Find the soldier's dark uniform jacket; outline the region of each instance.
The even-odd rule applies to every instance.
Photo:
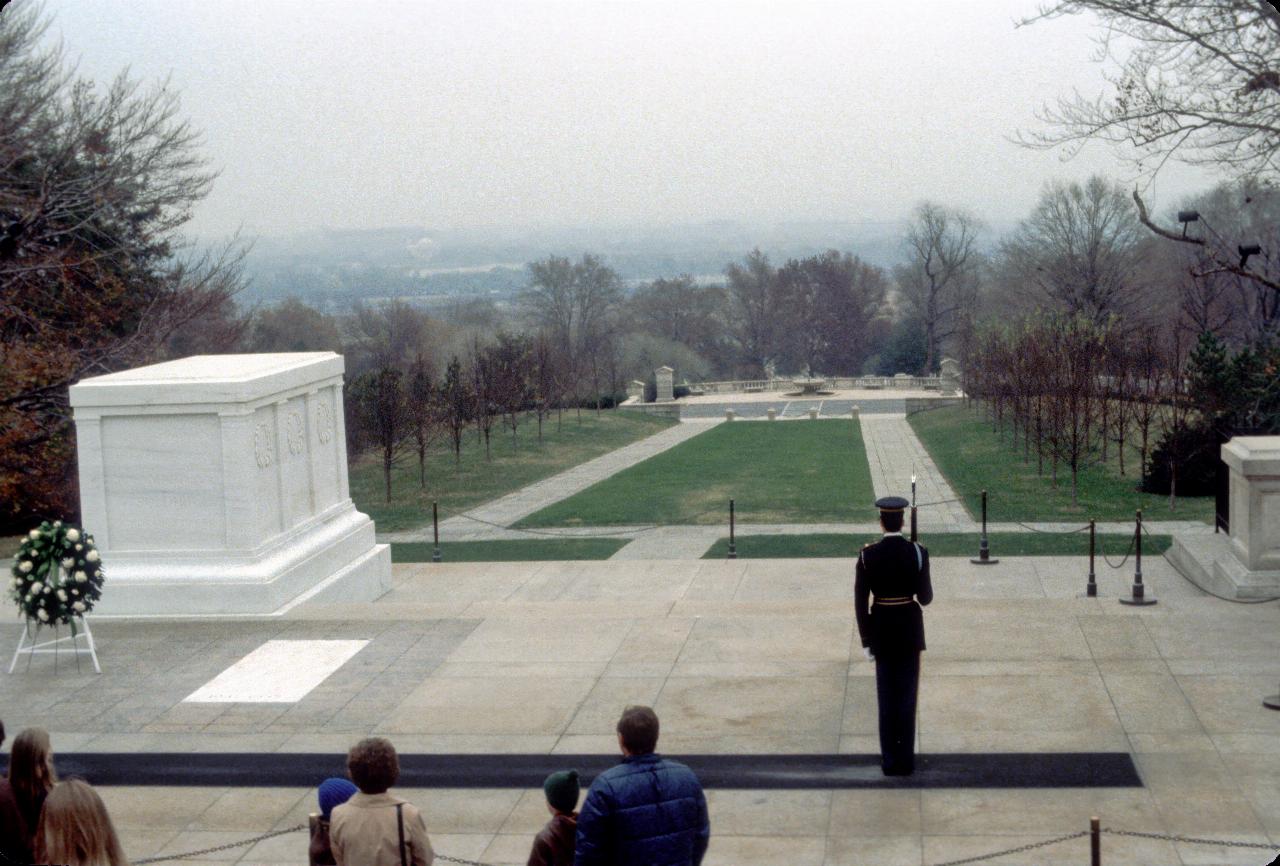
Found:
[[[863,646],[869,648],[875,656],[926,650],[921,605],[928,605],[933,599],[927,550],[899,535],[889,534],[880,541],[863,548],[857,560],[854,589],[857,625]],[[870,595],[893,602],[869,605]]]

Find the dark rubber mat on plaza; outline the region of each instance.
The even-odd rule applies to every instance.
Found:
[[[914,776],[886,778],[881,772],[878,755],[670,755],[692,767],[706,787],[732,789],[836,789],[898,787],[919,788],[1050,788],[1139,787],[1143,786],[1128,752],[1048,753],[919,754]],[[98,786],[311,787],[331,776],[345,776],[345,755],[301,753],[66,753],[55,756],[60,777],[79,776]],[[400,754],[400,788],[538,788],[551,771],[578,768],[585,783],[620,761],[615,755],[475,754]]]

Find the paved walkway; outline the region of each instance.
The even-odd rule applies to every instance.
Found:
[[[711,419],[682,423],[552,476],[468,511],[473,519],[456,515],[440,522],[441,536],[457,541],[500,538],[504,536],[494,530],[506,527],[556,502],[566,498],[706,431],[722,421]],[[428,525],[420,529],[379,534],[379,541],[426,541],[432,539],[432,527]]]
[[[376,603],[303,607],[283,617],[252,621],[95,621],[104,672],[77,674],[64,657],[55,676],[52,656],[35,659],[30,672],[0,677],[0,703],[9,732],[38,724],[51,730],[54,752],[302,752],[330,754],[336,771],[349,744],[368,734],[387,734],[404,754],[616,754],[615,719],[625,703],[650,703],[663,719],[661,750],[671,754],[874,754],[877,748],[874,667],[863,660],[850,619],[848,561],[775,561],[420,564],[395,566],[393,591]],[[1111,789],[902,789],[891,782],[860,790],[711,790],[708,798],[714,836],[705,866],[850,866],[855,863],[924,866],[1084,830],[1091,814],[1126,830],[1280,844],[1280,715],[1260,704],[1280,684],[1280,603],[1241,606],[1203,596],[1156,558],[1145,573],[1156,607],[1122,607],[1130,576],[1124,569],[1100,575],[1100,599],[1080,598],[1079,562],[1073,558],[1019,558],[985,570],[960,557],[934,561],[935,602],[924,612],[930,647],[923,661],[918,746],[930,754],[1120,752],[1133,756],[1143,786]],[[240,788],[189,786],[100,788],[132,859],[218,845],[301,824],[316,807],[314,788]],[[437,852],[493,864],[522,864],[546,813],[540,789],[402,789],[396,791],[421,807]],[[367,646],[293,703],[190,703],[184,698],[269,640],[368,640]],[[1262,864],[1278,852],[1107,836],[1104,864]],[[216,855],[219,862],[272,866],[305,862],[307,835],[298,831]],[[1089,862],[1085,839],[994,861],[1022,866]],[[16,642],[19,625],[0,627],[0,644]]]
[[[958,498],[908,423],[905,415],[879,414],[861,418],[861,427],[876,498],[893,494],[910,498],[912,474],[917,478],[917,503],[943,503],[928,506],[927,519],[941,531],[970,531],[978,527],[964,507]]]

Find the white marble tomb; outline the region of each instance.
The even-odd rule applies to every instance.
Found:
[[[330,352],[197,356],[83,380],[70,389],[77,439],[82,521],[101,550],[106,577],[103,596],[94,613],[140,615],[189,614],[269,614],[303,601],[361,601],[376,598],[391,587],[389,546],[375,543],[373,523],[349,499],[342,389],[343,357]]]

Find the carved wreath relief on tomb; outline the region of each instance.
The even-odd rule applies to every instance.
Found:
[[[254,437],[255,456],[258,468],[266,468],[271,466],[273,462],[274,450],[271,431],[266,423],[262,423],[256,426]]]
[[[286,422],[286,433],[289,452],[295,456],[303,453],[305,442],[303,421],[299,412],[294,411],[289,413]]]
[[[328,403],[323,401],[318,403],[316,412],[317,422],[318,439],[321,444],[327,444],[332,440],[334,427],[333,413]]]

